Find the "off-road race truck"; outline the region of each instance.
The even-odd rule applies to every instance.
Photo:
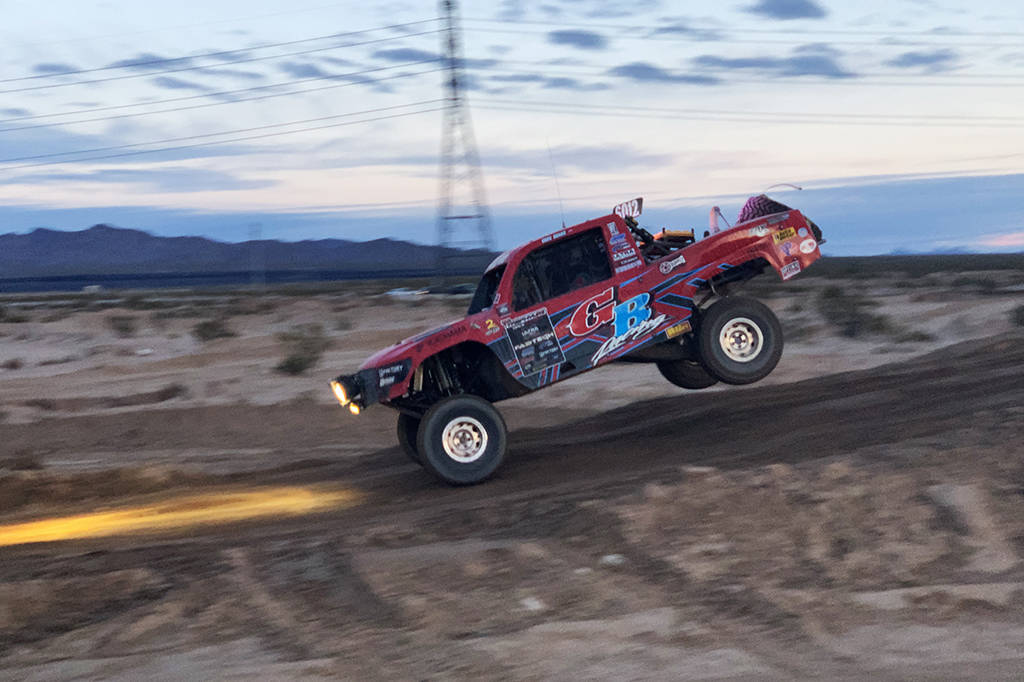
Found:
[[[772,267],[786,281],[820,258],[821,230],[798,211],[762,195],[748,199],[735,226],[717,230],[717,208],[712,211],[712,229],[699,239],[690,231],[649,232],[638,224],[642,198],[620,204],[608,215],[564,228],[501,254],[488,266],[472,298],[465,318],[406,339],[369,357],[355,374],[337,376],[330,384],[337,399],[354,414],[377,402],[398,410],[397,437],[405,453],[430,472],[450,484],[478,483],[493,474],[504,458],[507,446],[507,428],[494,402],[527,394],[610,362],[654,362],[667,380],[685,389],[703,389],[716,383],[747,384],[763,379],[777,366],[783,347],[782,329],[775,315],[758,300],[731,294],[736,286]]]

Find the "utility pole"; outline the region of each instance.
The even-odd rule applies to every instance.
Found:
[[[439,275],[449,274],[459,267],[454,262],[458,257],[445,252],[449,249],[482,249],[493,252],[494,244],[489,213],[485,196],[482,174],[468,106],[462,91],[462,60],[458,26],[456,0],[440,0],[445,26],[442,36],[445,68],[443,121],[440,166],[440,185],[437,223],[439,254],[437,265]]]

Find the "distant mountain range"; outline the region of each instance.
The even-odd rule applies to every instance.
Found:
[[[442,250],[436,246],[428,246],[388,239],[359,242],[337,239],[310,240],[295,242],[268,240],[227,243],[200,237],[158,237],[142,231],[100,224],[81,231],[59,231],[40,227],[25,235],[9,233],[0,236],[0,278],[47,277],[74,275],[232,272],[260,269],[271,271],[306,271],[319,270],[387,273],[400,271],[427,270],[434,267]],[[459,269],[474,273],[480,272],[495,254],[444,249],[443,251]]]

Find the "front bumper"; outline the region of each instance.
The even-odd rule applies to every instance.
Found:
[[[342,406],[347,406],[352,414],[358,414],[368,406],[387,399],[393,386],[407,377],[412,363],[408,360],[379,367],[363,369],[351,375],[340,375],[330,382],[333,393]]]

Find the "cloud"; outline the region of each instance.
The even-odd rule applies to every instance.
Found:
[[[662,36],[666,35],[671,36],[687,36],[703,40],[707,40],[711,41],[721,39],[721,32],[711,29],[700,29],[694,28],[682,21],[665,19],[662,21],[663,25],[649,32],[648,36]]]
[[[337,75],[324,70],[318,66],[311,63],[289,62],[283,62],[278,65],[279,70],[297,78],[336,78]]]
[[[371,56],[374,58],[392,62],[435,61],[440,61],[442,57],[437,53],[430,51],[413,48],[395,48],[375,51]]]
[[[612,145],[574,146],[565,145],[556,147],[530,150],[489,150],[483,156],[483,162],[486,167],[527,170],[548,175],[552,159],[558,170],[567,170],[592,172],[598,169],[609,168],[609,172],[618,172],[625,168],[641,167],[646,168],[664,167],[673,163],[675,158],[672,154],[665,154],[642,151],[627,145]],[[609,167],[610,159],[615,163]]]
[[[194,73],[212,76],[235,78],[246,80],[264,80],[266,76],[260,73],[238,69],[233,69],[213,67],[214,68],[206,68],[194,71]]]
[[[277,185],[275,180],[251,180],[236,177],[228,173],[212,170],[182,167],[166,167],[153,169],[104,169],[79,173],[64,172],[36,174],[13,179],[12,182],[28,182],[36,184],[43,182],[67,183],[72,182],[93,182],[123,184],[139,184],[146,185],[145,191],[176,193],[207,191],[228,191],[254,189],[265,189]]]
[[[813,19],[825,17],[828,12],[813,0],[761,0],[754,5],[743,8],[747,12],[779,20],[788,20],[809,18]]]
[[[178,58],[169,58],[153,53],[138,53],[134,58],[118,60],[109,64],[104,68],[122,68],[139,71],[163,70],[169,66],[180,67],[191,65],[192,59],[188,57]]]
[[[793,50],[794,55],[787,57],[762,56],[756,57],[723,57],[712,55],[702,55],[693,59],[694,65],[701,68],[756,71],[768,75],[788,77],[801,76],[820,76],[832,79],[852,78],[857,75],[845,69],[836,61],[837,51],[830,47],[821,45],[804,45]]]
[[[607,72],[610,75],[616,76],[639,82],[666,82],[685,83],[701,85],[714,85],[722,82],[719,78],[712,76],[688,74],[672,74],[658,67],[645,62],[635,62],[614,67]]]
[[[593,91],[609,89],[609,85],[605,83],[585,83],[573,78],[563,77],[552,77],[546,79],[542,86],[545,89],[558,89],[578,91]]]
[[[602,50],[607,48],[608,44],[608,40],[604,35],[592,31],[580,30],[557,30],[548,33],[548,42],[558,45],[565,45],[581,49],[592,50]]]
[[[196,82],[173,77],[162,76],[151,79],[151,83],[162,88],[176,90],[192,90],[204,92],[209,91],[211,88]]]
[[[43,75],[48,74],[58,74],[78,70],[78,67],[65,63],[41,63],[34,65],[32,69],[34,73]]]
[[[885,65],[897,68],[908,68],[925,67],[926,70],[935,72],[949,70],[958,59],[958,55],[954,50],[946,48],[929,51],[913,51],[905,52],[892,59],[885,61]]]
[[[1000,248],[1007,248],[1024,247],[1024,231],[1017,231],[1008,233],[983,235],[978,239],[978,243],[985,246]]]
[[[31,114],[29,110],[22,108],[5,108],[0,110],[0,115],[11,117],[18,117],[27,116]]]

